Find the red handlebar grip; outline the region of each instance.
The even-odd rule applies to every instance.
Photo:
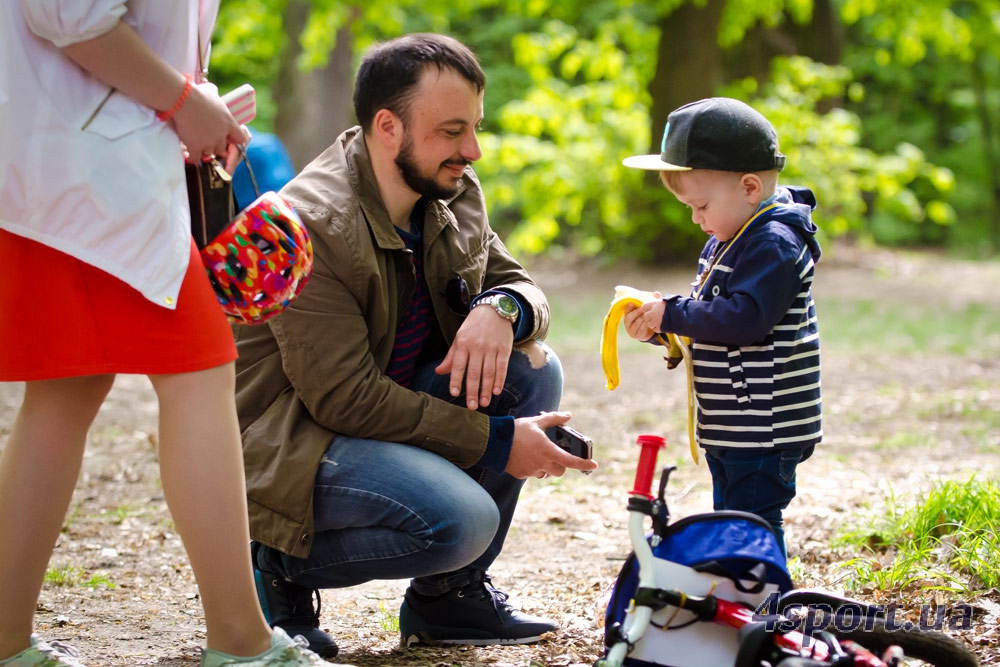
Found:
[[[640,495],[652,500],[651,487],[656,465],[658,451],[666,446],[666,439],[660,436],[643,434],[638,436],[637,443],[641,448],[640,456],[633,489],[629,494],[634,495]]]

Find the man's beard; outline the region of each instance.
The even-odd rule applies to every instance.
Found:
[[[459,192],[457,183],[453,186],[443,186],[433,178],[421,174],[413,156],[413,142],[409,134],[405,134],[404,141],[399,153],[395,159],[395,163],[400,170],[405,183],[414,191],[426,198],[433,199],[449,199]],[[469,164],[454,160],[450,160],[446,163],[459,164]]]

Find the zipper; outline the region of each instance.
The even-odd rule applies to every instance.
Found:
[[[81,128],[81,131],[85,131],[89,127],[111,97],[117,90],[116,88],[112,87],[85,122]]]

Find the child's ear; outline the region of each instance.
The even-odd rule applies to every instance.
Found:
[[[740,183],[740,188],[748,202],[756,204],[763,200],[763,182],[759,175],[755,173],[746,173],[741,176]]]

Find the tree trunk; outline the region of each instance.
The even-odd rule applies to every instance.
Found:
[[[309,19],[311,3],[305,0],[290,0],[284,16],[284,27],[287,37],[287,47],[283,53],[274,92],[278,107],[275,120],[275,131],[285,144],[297,171],[301,169],[330,145],[339,134],[353,124],[352,94],[353,82],[352,66],[353,44],[349,23],[338,29],[335,46],[325,67],[304,72],[296,65],[302,50],[299,38]]]
[[[983,63],[983,55],[980,51],[971,64],[972,82],[976,103],[976,110],[980,128],[981,143],[983,148],[987,186],[991,201],[990,211],[993,211],[992,229],[995,239],[1000,241],[1000,206],[1000,166],[997,159],[996,140],[988,102],[986,73]]]
[[[713,95],[722,81],[722,53],[718,43],[718,29],[725,0],[707,0],[704,7],[696,7],[687,2],[660,21],[660,36],[656,69],[649,89],[652,97],[651,139],[653,152],[659,153],[662,135],[668,114],[680,106]]]
[[[770,79],[771,61],[778,56],[802,55],[820,63],[835,65],[841,62],[845,39],[843,27],[836,9],[830,0],[814,0],[812,19],[810,23],[804,25],[796,24],[788,16],[780,26],[770,29],[765,29],[759,26],[749,30],[741,42],[725,52],[725,81],[751,76],[762,83]],[[817,110],[821,112],[840,105],[841,100],[822,100]]]

